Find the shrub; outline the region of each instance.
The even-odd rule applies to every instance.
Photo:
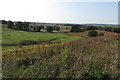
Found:
[[[96,37],[97,35],[97,31],[89,31],[88,34],[88,36],[92,37]]]
[[[98,32],[98,36],[104,36],[104,33],[100,32],[99,34]]]

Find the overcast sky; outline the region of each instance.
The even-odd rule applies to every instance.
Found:
[[[3,20],[21,21],[39,22],[59,23],[96,23],[113,24],[117,24],[118,22],[118,0],[92,0],[88,2],[88,0],[53,0],[0,0],[0,11],[1,9],[0,15],[0,19]]]

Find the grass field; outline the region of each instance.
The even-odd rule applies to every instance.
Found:
[[[36,40],[40,40],[41,42],[45,42],[45,41],[49,42],[50,41],[55,41],[53,42],[58,41],[63,41],[61,42],[65,41],[64,42],[68,41],[66,42],[80,39],[82,38],[77,36],[72,36],[64,34],[58,33],[54,33],[40,32],[30,32],[18,30],[15,30],[3,27],[2,30],[2,44],[6,44],[4,45],[10,44],[15,45],[13,44],[20,44],[20,41],[27,40],[31,40],[35,41]],[[10,48],[10,46],[3,46],[3,50],[5,48]],[[12,46],[14,47],[16,46]]]
[[[8,51],[3,52],[3,66],[2,64],[3,70],[2,68],[3,74],[3,78],[34,78],[38,79],[45,78],[78,78],[81,80],[119,80],[119,74],[118,76],[119,71],[118,58],[118,34],[116,33],[108,32],[104,31],[105,36],[99,37],[92,37],[94,38],[89,37],[75,41],[67,42],[69,43],[64,42],[63,44],[60,43],[37,45],[29,47],[23,47],[19,49]],[[88,32],[84,32],[76,35],[78,36],[82,36],[80,35],[86,36],[86,34],[83,35],[83,33],[87,33]],[[99,32],[103,32],[103,31],[99,31]]]

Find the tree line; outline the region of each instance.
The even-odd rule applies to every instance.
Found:
[[[72,25],[70,32],[82,32],[90,30],[102,30],[107,31],[120,33],[120,27],[119,26],[117,27],[101,27],[103,26],[99,27],[101,26],[97,26],[83,25]]]
[[[14,29],[28,31],[39,32],[42,30],[40,29],[45,29],[46,31],[51,33],[52,32],[54,31],[52,30],[58,31],[59,33],[60,27],[56,26],[48,26],[45,28],[44,26],[40,25],[41,26],[37,25],[30,25],[30,22],[22,22],[18,21],[20,22],[15,22],[2,20],[1,19],[2,23],[3,24],[7,24],[7,27],[10,28]],[[71,26],[70,32],[83,32],[89,30],[102,30],[107,31],[120,33],[120,27],[104,27],[100,26],[102,27],[98,26],[84,25],[71,25],[69,24],[69,26]],[[67,27],[68,25],[68,24],[66,25]]]
[[[42,28],[43,29],[46,29],[46,31],[52,33],[53,31],[54,30],[59,31],[59,27],[55,26],[47,26],[46,28],[42,25],[30,25],[30,22],[19,22],[21,21],[17,22],[9,21],[2,20],[2,24],[6,24],[8,28],[19,30],[29,31],[36,32],[40,32]]]

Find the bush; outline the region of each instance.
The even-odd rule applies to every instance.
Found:
[[[97,31],[89,31],[88,34],[88,36],[92,37],[96,37],[97,35]]]
[[[104,33],[100,32],[99,34],[98,32],[98,36],[104,36]]]

